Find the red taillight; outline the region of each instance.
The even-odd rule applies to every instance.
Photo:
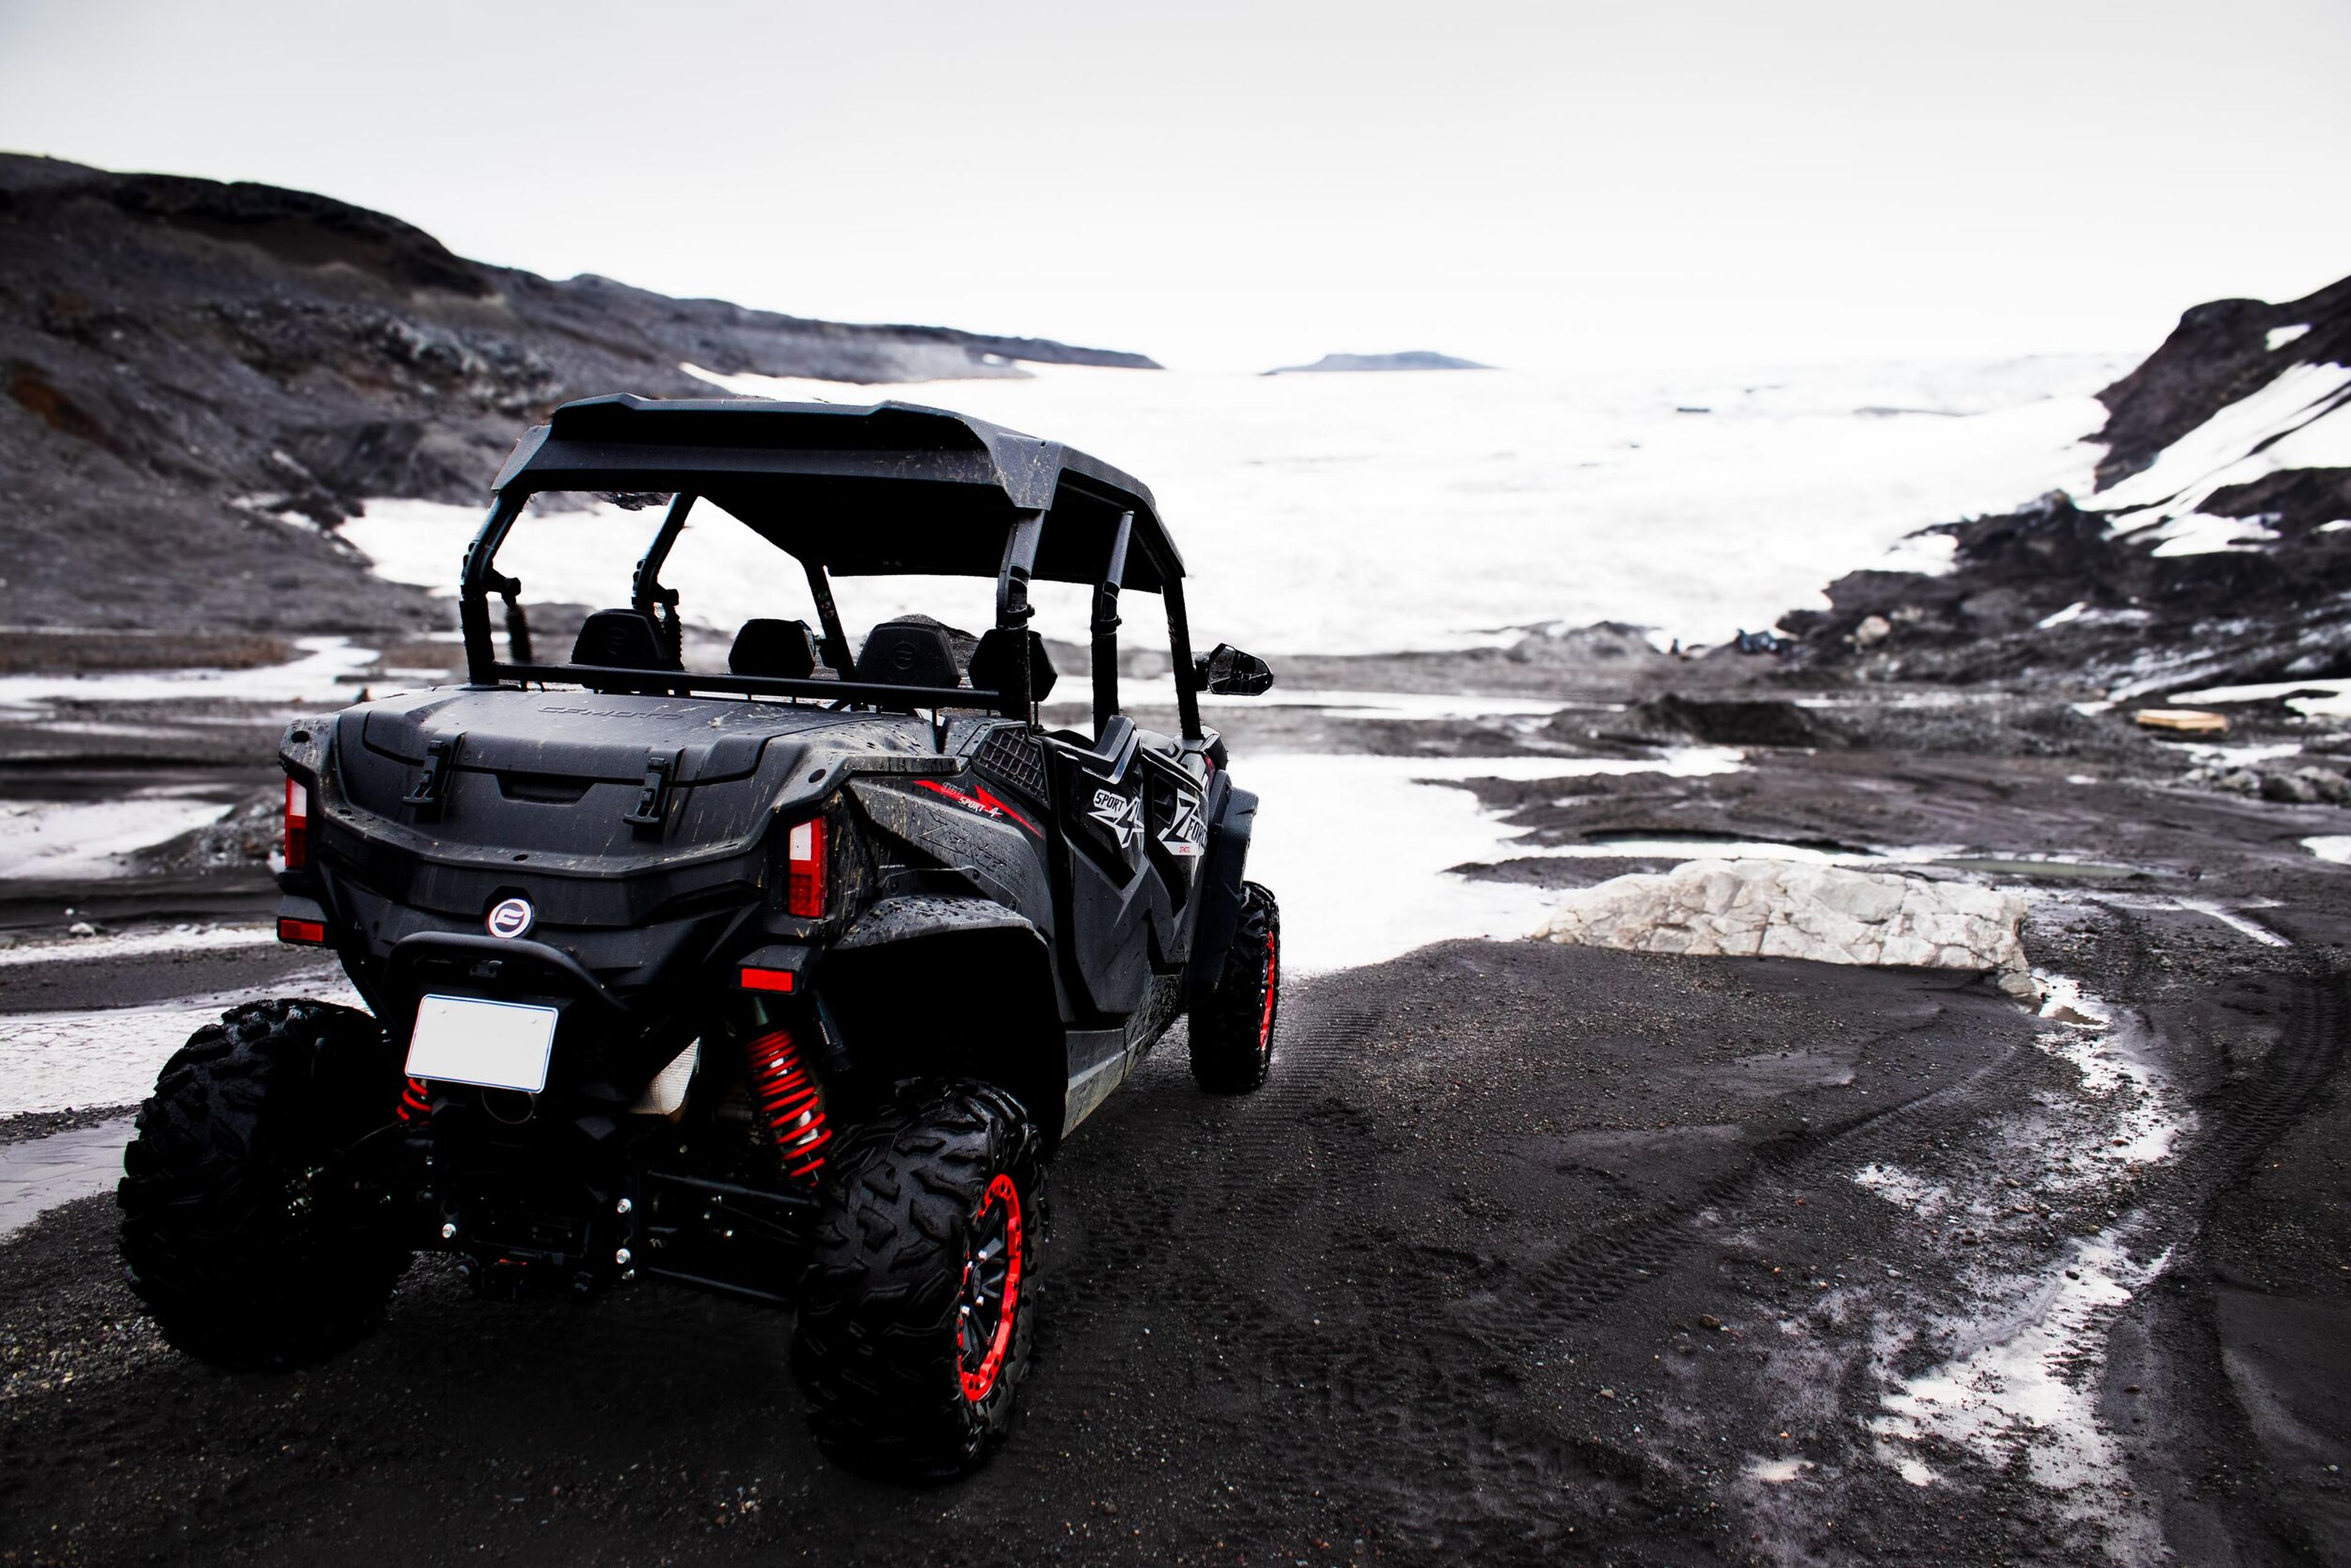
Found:
[[[327,941],[327,930],[325,925],[319,922],[281,917],[277,924],[278,939],[282,942],[303,945],[325,945]]]
[[[795,824],[788,832],[787,911],[794,916],[820,919],[825,913],[827,892],[825,822],[820,817]]]
[[[791,971],[745,966],[739,971],[739,982],[742,988],[752,990],[788,993],[793,992],[795,986],[794,977]]]
[[[307,787],[290,776],[286,779],[283,841],[283,856],[287,870],[300,870],[307,866],[308,838],[309,822],[308,793]]]

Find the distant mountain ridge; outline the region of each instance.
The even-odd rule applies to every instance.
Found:
[[[0,153],[0,623],[338,629],[423,612],[414,596],[379,583],[331,538],[258,514],[287,511],[331,525],[372,496],[477,502],[520,429],[561,401],[610,391],[706,398],[715,390],[679,367],[868,383],[1020,374],[1020,361],[1156,369],[1140,354],[919,326],[841,324],[660,295],[590,275],[561,282],[462,258],[412,224],[323,196],[263,185],[102,171],[53,160]]]
[[[1266,371],[1266,375],[1308,373],[1485,370],[1492,368],[1478,362],[1428,350],[1410,350],[1381,354],[1329,353],[1311,364],[1280,367]]]

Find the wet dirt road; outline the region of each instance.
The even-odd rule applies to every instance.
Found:
[[[784,1363],[789,1321],[747,1306],[648,1287],[582,1307],[477,1305],[444,1267],[419,1263],[380,1335],[336,1363],[292,1376],[222,1375],[161,1346],[116,1279],[108,1200],[70,1204],[0,1249],[0,1562],[1968,1562],[2150,1560],[2163,1537],[2208,1540],[2246,1563],[2340,1551],[2341,1505],[2324,1449],[2342,1417],[2294,1371],[2343,1343],[2342,1208],[2311,1201],[2314,1179],[2340,1186],[2340,989],[2300,952],[2194,950],[2138,917],[2093,910],[2043,937],[2090,986],[2139,977],[2153,1008],[2041,1019],[1967,977],[1762,960],[1688,961],[1531,944],[1455,943],[1302,985],[1290,999],[1273,1083],[1245,1101],[1199,1096],[1172,1040],[1071,1145],[1058,1166],[1040,1358],[1014,1439],[978,1477],[914,1491],[862,1482],[824,1464],[802,1434]],[[2267,1436],[2241,1431],[2246,1407],[2272,1411]]]

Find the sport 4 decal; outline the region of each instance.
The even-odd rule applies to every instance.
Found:
[[[1140,836],[1139,810],[1140,799],[1097,788],[1094,793],[1090,816],[1118,841],[1122,849],[1132,849]]]

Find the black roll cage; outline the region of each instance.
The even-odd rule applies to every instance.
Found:
[[[705,692],[909,707],[987,709],[1039,724],[1028,659],[1009,658],[1010,689],[914,686],[858,681],[830,582],[835,563],[854,576],[907,572],[978,577],[983,553],[993,556],[998,630],[1023,632],[1032,616],[1031,580],[1088,581],[1093,590],[1091,643],[1095,732],[1099,740],[1120,708],[1117,661],[1118,599],[1125,588],[1159,592],[1165,603],[1181,727],[1187,741],[1203,737],[1183,589],[1183,565],[1144,486],[1084,454],[944,411],[893,402],[860,407],[727,400],[648,400],[624,394],[565,404],[523,437],[496,481],[495,501],[464,559],[458,600],[470,685],[555,681],[651,694]],[[653,615],[677,652],[677,591],[662,586],[659,574],[695,504],[706,497],[801,563],[822,629],[822,656],[838,679],[790,678],[544,663],[532,658],[518,604],[521,582],[496,570],[495,558],[531,498],[545,491],[670,494],[669,507],[632,577],[631,605]],[[506,601],[510,659],[497,660],[488,612],[491,593]],[[855,506],[862,531],[811,519]],[[987,541],[1000,528],[1000,549]]]

